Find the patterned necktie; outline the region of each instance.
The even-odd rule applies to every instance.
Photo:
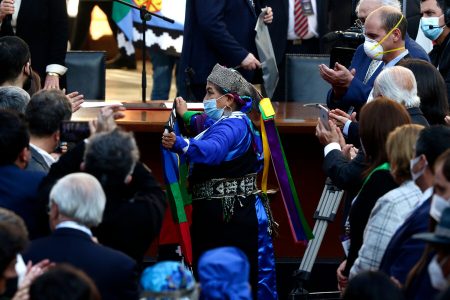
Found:
[[[303,38],[308,32],[308,19],[303,13],[301,2],[301,0],[295,0],[294,5],[294,30],[297,35],[299,38]]]
[[[365,84],[367,83],[378,68],[382,62],[383,61],[372,60],[366,73],[363,83]]]

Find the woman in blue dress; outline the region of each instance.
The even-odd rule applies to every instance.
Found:
[[[262,197],[256,185],[257,173],[262,169],[263,159],[261,138],[246,113],[250,112],[254,101],[260,100],[255,88],[244,79],[237,71],[216,65],[208,78],[204,100],[205,114],[187,111],[185,101],[181,98],[177,98],[177,111],[183,118],[188,132],[196,136],[192,138],[177,136],[172,132],[163,135],[162,145],[174,152],[185,155],[190,165],[189,186],[192,193],[193,210],[191,232],[194,260],[195,265],[202,253],[210,249],[225,246],[236,246],[246,254],[250,263],[250,282],[255,299],[277,299],[273,246],[271,237],[272,223],[267,200]]]

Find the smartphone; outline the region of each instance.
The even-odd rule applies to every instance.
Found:
[[[60,140],[63,142],[72,143],[76,144],[82,141],[90,136],[90,132],[89,123],[86,121],[62,121],[60,128]]]
[[[320,111],[319,116],[321,121],[327,130],[331,130],[328,122],[329,120],[329,111],[327,108],[320,104],[316,105],[319,107]]]

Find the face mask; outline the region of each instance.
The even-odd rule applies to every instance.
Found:
[[[203,101],[205,113],[212,119],[216,121],[220,119],[223,116],[224,112],[224,108],[218,109],[217,106],[217,100],[218,100],[225,95],[222,95],[222,96],[216,99],[208,99]]]
[[[378,42],[374,40],[370,39],[366,37],[364,44],[364,50],[367,56],[372,59],[381,61],[383,57],[384,50],[381,44]]]
[[[428,162],[426,161],[424,166],[423,169],[422,169],[415,173],[413,170],[414,166],[420,161],[421,156],[419,156],[410,160],[410,171],[412,178],[413,181],[415,181],[423,175],[425,171],[428,164]]]
[[[420,27],[424,34],[427,38],[433,41],[437,39],[442,33],[443,32],[443,28],[439,25],[439,17],[428,17],[426,18],[422,17],[420,21]]]
[[[443,211],[448,207],[450,207],[450,202],[445,199],[442,197],[436,194],[434,194],[432,198],[431,206],[430,211],[430,216],[435,220],[440,223],[441,216]]]
[[[434,256],[432,260],[430,262],[428,266],[428,271],[430,278],[431,283],[434,288],[440,291],[442,291],[446,290],[448,286],[448,282],[446,278],[445,278],[440,265],[437,260],[437,256]]]
[[[383,57],[384,54],[400,50],[405,49],[404,47],[397,48],[385,51],[384,50],[382,44],[392,33],[399,25],[402,21],[404,17],[402,16],[401,18],[395,26],[378,42],[374,40],[367,37],[366,38],[364,44],[364,50],[367,56],[372,59],[375,60],[381,61]]]

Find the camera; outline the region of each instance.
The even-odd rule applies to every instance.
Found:
[[[364,42],[365,38],[363,31],[363,27],[362,23],[359,20],[355,21],[354,25],[344,31],[338,31],[330,32],[326,34],[322,37],[325,42],[330,42],[341,41],[349,43],[352,46],[356,48],[358,45]]]

